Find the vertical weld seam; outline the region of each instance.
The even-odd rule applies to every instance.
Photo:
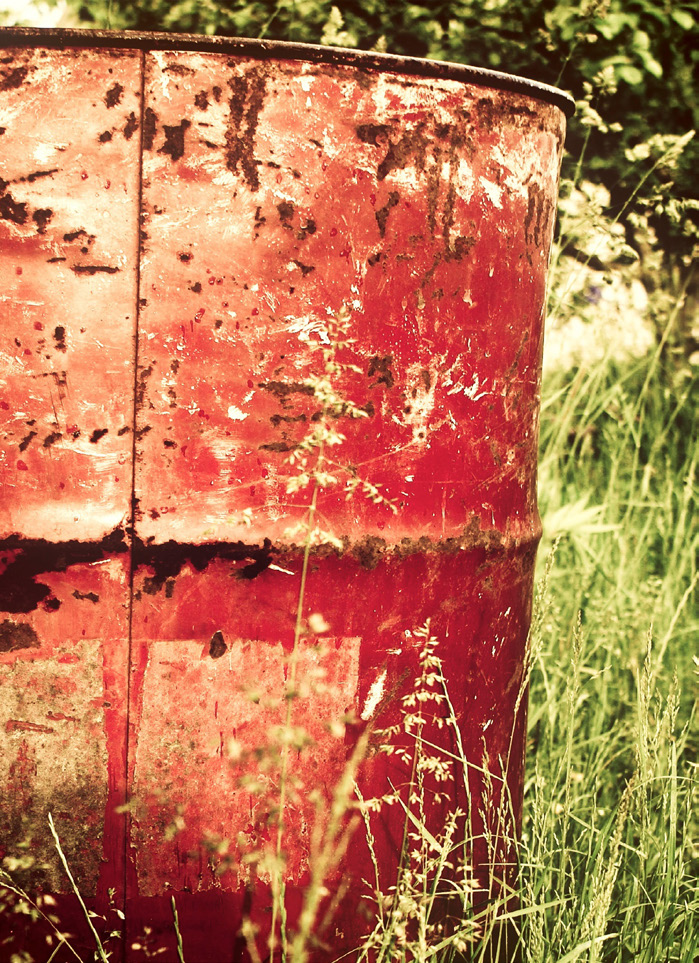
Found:
[[[124,802],[128,803],[130,796],[129,776],[131,748],[131,720],[134,594],[134,578],[135,574],[134,551],[136,539],[136,475],[140,322],[140,303],[142,248],[143,180],[143,163],[144,145],[143,134],[145,107],[146,51],[140,50],[139,139],[136,231],[136,278],[135,301],[133,397],[132,418],[131,487],[129,526],[130,533],[129,571],[128,629],[126,704],[126,726],[124,760]],[[124,912],[126,907],[129,872],[129,839],[131,824],[131,815],[128,809],[125,813],[123,867],[124,873],[123,886]],[[122,960],[126,960],[127,944],[125,928],[127,924],[124,919],[124,938],[122,942]]]

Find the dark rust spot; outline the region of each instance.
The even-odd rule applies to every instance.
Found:
[[[375,217],[379,228],[380,236],[385,237],[386,225],[391,209],[397,205],[399,201],[399,196],[398,192],[390,191],[387,203],[380,209],[375,212]]]
[[[47,435],[43,441],[43,447],[48,448],[52,446],[55,442],[59,441],[62,437],[62,432],[53,432]]]
[[[124,139],[130,140],[134,133],[138,128],[138,123],[134,112],[130,112],[123,130]]]
[[[387,549],[387,544],[385,540],[377,536],[367,536],[361,541],[356,543],[353,547],[352,552],[364,568],[371,570],[376,568]]]
[[[84,239],[84,242],[89,246],[94,243],[95,235],[90,235],[82,228],[75,231],[66,233],[63,236],[64,241],[71,243],[79,239]]]
[[[300,414],[295,416],[275,414],[270,417],[271,422],[276,428],[282,423],[289,423],[306,422],[308,417],[304,414]]]
[[[186,118],[181,120],[180,124],[175,126],[164,125],[165,143],[157,152],[169,155],[173,162],[183,158],[185,151],[185,132],[191,126],[191,122]]]
[[[21,66],[6,72],[2,71],[3,77],[0,83],[0,91],[19,88],[27,77],[29,70],[28,66]]]
[[[37,634],[31,625],[24,623],[17,623],[6,618],[0,625],[0,652],[10,652],[30,648],[37,648],[40,644]]]
[[[66,334],[65,326],[57,326],[54,330],[53,337],[56,342],[56,350],[63,352],[67,352],[66,340],[65,342]]]
[[[230,543],[216,543],[200,545],[171,541],[158,545],[146,544],[139,540],[135,540],[133,554],[135,567],[148,567],[153,574],[145,577],[142,590],[148,594],[154,595],[165,586],[168,580],[174,580],[179,574],[183,566],[189,564],[198,572],[203,572],[213,561],[225,561],[238,562],[246,560],[252,563],[235,572],[235,577],[243,579],[250,579],[266,569],[272,562],[272,546],[269,539],[265,539],[262,546],[246,545],[242,542]]]
[[[27,204],[23,202],[16,202],[10,194],[3,194],[0,198],[0,218],[11,221],[17,224],[21,225],[26,222],[28,217]]]
[[[218,659],[224,655],[228,648],[221,631],[219,630],[212,635],[209,646],[209,656],[213,659]]]
[[[21,441],[18,446],[19,451],[23,452],[27,449],[33,438],[37,436],[38,432],[34,431],[30,431]]]
[[[389,125],[375,125],[367,124],[358,126],[356,130],[357,136],[363,143],[367,143],[376,146],[384,146],[387,142],[390,129]]]
[[[107,108],[111,108],[119,104],[122,98],[124,87],[118,83],[115,83],[107,92],[104,99]]]
[[[46,228],[53,216],[53,211],[50,209],[37,209],[32,213],[32,218],[36,225],[39,234],[43,234],[46,232]]]
[[[158,117],[151,107],[147,107],[144,112],[143,123],[143,148],[146,150],[152,150],[157,130],[157,125]]]
[[[267,443],[259,445],[257,449],[275,452],[288,452],[294,450],[299,446],[295,443],[291,443],[283,441],[279,441],[277,442]]]
[[[111,131],[107,130],[100,134],[98,139],[100,143],[105,143],[111,141],[113,136]]]
[[[232,94],[229,101],[230,116],[226,134],[226,163],[229,170],[236,173],[239,169],[252,192],[259,190],[259,175],[254,154],[255,138],[259,116],[263,106],[266,84],[266,77],[261,67],[254,67],[245,75],[230,78],[228,82]]]
[[[469,255],[476,243],[476,238],[471,236],[458,236],[453,243],[452,250],[447,254],[446,260],[460,260]]]
[[[313,386],[302,382],[293,382],[270,381],[266,382],[258,383],[258,387],[275,395],[280,401],[283,408],[290,408],[290,396],[295,394],[308,395],[312,396],[314,392]]]
[[[177,62],[171,62],[163,68],[165,72],[169,72],[181,76],[189,76],[195,73],[194,69],[184,64]]]
[[[79,600],[84,600],[89,601],[95,604],[99,601],[99,595],[93,592],[82,593],[76,589],[72,592],[73,597]]]
[[[81,274],[94,275],[98,273],[114,274],[118,273],[120,269],[114,266],[100,265],[72,265],[71,270],[77,274]]]
[[[309,218],[304,226],[300,228],[296,234],[296,240],[302,241],[316,233],[317,227],[316,223],[313,219]]]
[[[367,375],[369,378],[377,376],[377,380],[369,387],[377,387],[382,384],[389,388],[393,387],[395,380],[391,370],[391,365],[393,360],[392,356],[381,357],[377,355],[370,359]]]
[[[290,227],[290,221],[294,218],[295,209],[293,203],[286,201],[282,201],[277,206],[277,210],[282,224],[286,227]]]
[[[58,168],[48,170],[36,171],[30,174],[25,178],[20,179],[29,183],[32,183],[38,179],[45,177],[50,176],[58,171]]]
[[[307,265],[300,261],[296,259],[292,259],[292,263],[293,263],[301,270],[303,278],[315,270],[315,267],[311,265]]]
[[[41,539],[25,539],[17,535],[12,535],[0,542],[0,551],[7,553],[12,557],[0,577],[0,610],[9,613],[26,613],[36,610],[40,604],[48,611],[56,611],[60,606],[60,600],[54,597],[49,586],[37,580],[42,573],[64,572],[72,565],[88,564],[116,554],[124,554],[127,550],[122,529],[116,529],[100,541],[90,542],[80,542],[76,540],[54,543]]]
[[[89,441],[94,444],[95,444],[103,437],[108,433],[107,427],[102,429],[95,429],[90,436]]]
[[[201,90],[200,92],[195,95],[194,102],[198,109],[204,111],[208,109],[209,103],[207,94],[205,90]]]
[[[138,408],[142,407],[144,402],[147,385],[148,380],[152,374],[153,369],[151,365],[140,370],[138,384],[136,390],[136,403]]]
[[[424,130],[425,124],[421,123],[414,130],[408,131],[396,142],[389,142],[387,153],[379,165],[377,171],[377,177],[379,181],[384,180],[389,173],[396,169],[404,169],[410,164],[414,164],[418,170],[424,170],[426,152],[430,144],[430,140]]]

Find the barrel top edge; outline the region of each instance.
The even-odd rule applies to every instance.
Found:
[[[253,57],[261,60],[288,59],[362,68],[368,70],[401,73],[437,79],[446,79],[524,94],[557,106],[569,118],[575,111],[575,100],[563,90],[541,82],[489,69],[450,62],[338,47],[232,37],[206,36],[181,33],[94,30],[66,28],[0,27],[0,49],[16,46],[57,48],[84,47],[104,47],[126,49],[210,52]]]

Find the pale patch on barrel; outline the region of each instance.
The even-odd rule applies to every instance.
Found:
[[[273,756],[275,734],[286,728],[285,682],[291,670],[289,655],[281,644],[229,637],[225,626],[220,630],[228,649],[218,658],[211,658],[209,640],[153,641],[143,682],[142,714],[136,735],[131,844],[141,895],[158,895],[164,886],[200,891],[227,885],[215,872],[215,865],[203,844],[207,840],[228,839],[238,868],[234,885],[246,880],[250,870],[241,858],[247,850],[272,845],[262,840],[276,794],[275,781],[280,777],[278,768],[266,766]],[[360,638],[324,638],[320,645],[303,643],[296,657],[296,695],[292,700],[289,732],[303,730],[311,740],[303,749],[290,749],[290,791],[286,814],[286,878],[298,881],[307,868],[313,825],[329,812],[329,802],[346,766],[346,747],[343,740],[344,716],[356,708]],[[318,807],[311,796],[317,790],[328,804]],[[176,827],[180,818],[185,825],[172,836],[167,827]],[[270,877],[262,865],[256,873],[259,879]],[[260,792],[247,786],[245,779],[254,779]]]

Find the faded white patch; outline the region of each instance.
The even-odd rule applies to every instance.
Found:
[[[160,84],[162,96],[167,100],[172,100],[172,96],[170,92],[170,81],[171,79],[169,73],[165,71],[164,67],[165,65],[165,59],[163,58],[160,66],[161,66]]]
[[[528,200],[529,194],[526,186],[520,181],[516,175],[512,174],[505,179],[504,183],[510,195],[516,194],[523,198]]]
[[[288,331],[297,334],[298,340],[307,344],[313,335],[323,344],[330,345],[330,341],[326,325],[322,319],[312,315],[299,316],[301,317],[288,316],[284,319],[289,322]]]
[[[397,169],[392,170],[390,174],[390,184],[392,189],[402,192],[415,192],[422,189],[415,166],[410,165],[401,170]],[[367,171],[365,172],[373,178],[375,175],[375,171]]]
[[[456,188],[459,195],[464,201],[469,202],[473,195],[475,188],[475,178],[471,167],[465,159],[460,158],[456,171]]]
[[[235,421],[242,421],[247,418],[249,413],[245,413],[235,406],[231,405],[228,409],[227,414],[229,418]]]
[[[54,155],[60,151],[64,150],[69,146],[66,144],[55,144],[41,143],[36,146],[33,152],[33,156],[36,161],[41,164],[46,163],[54,157]]]
[[[268,567],[270,571],[277,571],[284,574],[293,575],[297,574],[294,571],[278,566],[274,564],[270,564]]]
[[[223,169],[212,179],[212,183],[218,186],[223,186],[232,187],[236,185],[238,181],[238,178],[235,173],[227,169]]]
[[[445,355],[433,357],[429,367],[417,362],[408,367],[406,373],[405,394],[408,401],[406,406],[409,410],[404,412],[401,418],[394,416],[394,421],[412,430],[412,443],[417,444],[425,444],[427,440],[427,428],[433,416],[435,405],[435,393],[438,381],[438,373],[445,360]]]
[[[499,186],[492,182],[482,176],[479,177],[479,181],[485,193],[490,201],[496,208],[501,209],[502,207],[502,197],[503,191]]]
[[[469,386],[459,382],[455,384],[448,390],[447,394],[451,395],[459,393],[462,393],[472,401],[477,401],[489,392],[480,389],[485,385],[485,380],[482,383],[477,373],[474,373],[472,382]]]
[[[366,699],[365,704],[360,716],[363,721],[367,721],[371,718],[383,697],[387,673],[385,668],[372,684]]]

